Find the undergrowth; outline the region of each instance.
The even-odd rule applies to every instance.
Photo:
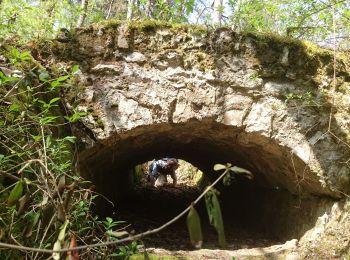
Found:
[[[74,113],[70,114],[64,109],[60,94],[64,89],[74,83],[74,76],[80,70],[76,65],[71,68],[43,64],[43,60],[38,61],[32,57],[38,54],[38,50],[33,47],[31,51],[18,49],[8,44],[2,44],[0,51],[0,242],[38,248],[51,249],[69,248],[79,245],[117,239],[108,233],[121,224],[112,220],[104,221],[93,215],[91,208],[97,195],[90,189],[90,183],[82,179],[74,169],[72,164],[75,153],[75,145],[77,138],[71,134],[70,126],[86,114]],[[127,248],[122,250],[111,247],[102,247],[83,251],[80,256],[81,260],[92,256],[102,260],[112,254],[121,256],[128,252]],[[7,249],[1,249],[0,254],[0,259],[47,259],[47,254]],[[52,254],[53,259],[64,259],[65,254]],[[70,254],[71,259],[78,259],[78,253],[74,252]]]

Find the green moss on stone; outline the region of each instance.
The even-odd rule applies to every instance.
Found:
[[[273,47],[270,45],[275,45],[274,47],[285,47],[283,46],[290,47],[296,47],[301,49],[306,54],[309,59],[313,59],[327,56],[331,58],[334,54],[333,50],[323,48],[314,43],[307,41],[299,40],[291,37],[280,35],[273,33],[259,33],[247,31],[241,33],[242,35],[253,38],[258,47],[263,48],[261,49]],[[347,63],[350,61],[345,53],[341,52],[335,52],[336,57],[337,59]]]
[[[98,25],[102,26],[106,29],[110,28],[115,29],[119,27],[123,22],[123,21],[116,19],[109,19],[111,20],[106,20],[99,23],[98,24]]]
[[[172,26],[172,24],[168,22],[164,21],[155,20],[151,19],[152,20],[134,21],[130,21],[128,24],[128,28],[131,30],[135,30],[144,32],[151,31],[156,29],[167,28],[171,28]]]
[[[151,19],[152,20],[134,21],[130,21],[128,24],[129,29],[133,29],[141,32],[145,32],[154,30],[159,29],[170,29],[179,32],[181,31],[186,32],[197,34],[201,34],[206,32],[207,30],[208,29],[204,26],[191,24],[186,24],[172,23],[170,22]]]

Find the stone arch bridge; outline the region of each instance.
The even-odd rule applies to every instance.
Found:
[[[337,54],[335,67],[332,53],[304,43],[275,37],[236,33],[228,29],[219,29],[213,32],[189,26],[136,26],[128,28],[122,25],[106,25],[80,29],[72,35],[69,41],[57,43],[57,58],[73,64],[79,64],[81,71],[75,85],[65,91],[65,102],[69,109],[89,113],[74,130],[82,137],[83,142],[79,157],[78,165],[82,175],[92,180],[100,191],[112,198],[130,190],[131,180],[127,170],[138,164],[157,157],[169,155],[186,160],[201,169],[211,178],[216,177],[212,171],[213,164],[230,162],[254,172],[254,187],[269,190],[282,190],[290,195],[289,199],[267,205],[268,211],[273,210],[274,220],[282,215],[285,220],[276,231],[288,237],[305,231],[305,227],[287,231],[287,227],[302,211],[288,210],[276,215],[276,207],[287,208],[296,200],[302,200],[306,209],[302,217],[317,216],[328,202],[340,198],[350,191],[350,151],[348,143],[350,139],[350,77],[347,61]],[[115,195],[116,190],[123,191]]]

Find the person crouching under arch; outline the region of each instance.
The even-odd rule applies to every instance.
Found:
[[[166,182],[167,184],[167,175],[170,175],[173,181],[173,186],[176,186],[177,183],[176,170],[179,166],[179,163],[177,159],[173,158],[162,158],[164,159],[157,160],[153,160],[149,167],[149,176],[152,186],[158,187],[163,186]]]

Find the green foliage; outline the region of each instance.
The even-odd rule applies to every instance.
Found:
[[[191,206],[191,208],[187,216],[187,226],[189,233],[191,245],[196,248],[201,248],[203,242],[203,238],[201,226],[200,218],[197,212],[193,206]]]
[[[73,110],[66,114],[60,110],[60,92],[72,79],[79,69],[76,65],[69,71],[63,68],[46,69],[32,58],[30,51],[9,47],[1,42],[1,55],[7,58],[6,66],[11,73],[0,71],[0,224],[0,236],[3,242],[16,242],[20,244],[48,248],[65,246],[70,234],[75,233],[86,244],[94,237],[117,239],[120,234],[113,233],[113,228],[120,224],[112,219],[100,220],[90,212],[90,208],[96,196],[87,188],[89,184],[82,181],[71,166],[76,138],[67,132],[68,126],[80,120],[87,113]],[[328,1],[273,0],[229,0],[227,5],[219,8],[226,18],[226,24],[239,31],[285,35],[296,38],[312,40],[325,46],[330,46],[332,37],[336,37],[337,47],[349,48],[349,1],[326,2]],[[0,38],[21,43],[40,38],[54,38],[60,28],[74,29],[79,16],[83,11],[78,1],[65,0],[61,1],[49,0],[45,1],[23,0],[14,1],[4,0],[0,2]],[[152,30],[161,26],[176,29],[186,29],[202,33],[206,33],[206,28],[189,25],[178,27],[171,23],[178,22],[199,22],[210,26],[213,9],[207,1],[182,0],[168,1],[163,0],[145,1],[133,1],[134,5],[128,7],[125,1],[114,1],[116,4],[106,0],[91,0],[87,10],[85,24],[112,18],[126,18],[126,9],[131,7],[134,20],[155,19],[144,22],[132,22],[130,27],[142,31]],[[220,207],[216,190],[210,190],[206,197],[207,208],[210,221],[218,231],[220,246],[225,244],[224,230]],[[223,178],[224,185],[230,185],[233,174],[242,174],[248,178],[253,178],[252,174],[247,170],[228,164],[214,166],[214,170],[223,170],[227,172]],[[312,93],[307,92],[303,94],[290,93],[286,97],[286,104],[301,102],[305,105],[316,105]],[[108,249],[102,249],[96,253],[100,257],[106,255],[128,257],[139,249],[137,242],[123,248],[113,255]],[[0,250],[0,259],[18,259],[23,257],[21,252],[7,252]],[[316,47],[305,46],[306,50],[313,50],[309,58],[320,50]],[[122,22],[110,21],[113,28]],[[332,31],[334,17],[336,32]],[[56,254],[52,258],[60,258]]]
[[[106,232],[105,231],[106,236],[109,241],[115,241],[122,237],[129,236],[128,232],[124,230],[120,231],[122,229],[119,224],[123,224],[126,222],[124,221],[116,221],[109,217],[107,217],[103,222],[102,220],[102,224]],[[111,253],[107,256],[110,257],[108,258],[115,257],[122,259],[127,259],[132,255],[137,253],[142,247],[143,249],[143,245],[138,243],[137,241],[134,241],[128,245],[125,245],[118,248],[116,252]],[[118,231],[112,231],[117,227],[118,227]]]
[[[23,181],[21,180],[17,182],[15,186],[11,191],[7,200],[7,205],[9,206],[13,206],[19,199],[22,195],[23,191]]]
[[[296,99],[300,100],[305,99],[310,99],[312,96],[310,92],[305,93],[307,94],[298,94],[290,93],[286,95],[285,103],[287,103],[291,100]]]
[[[64,224],[61,225],[58,237],[54,245],[53,249],[56,250],[60,250],[62,247],[63,246],[66,233],[67,225],[68,227],[69,222],[67,219],[64,223]],[[59,253],[53,253],[52,256],[53,259],[56,260],[60,260],[61,258],[61,254]]]
[[[231,183],[232,174],[243,174],[246,178],[251,179],[254,177],[250,171],[240,167],[234,166],[228,162],[226,165],[220,164],[215,164],[213,168],[216,171],[224,170],[224,172],[214,183],[206,189],[204,193],[207,211],[209,219],[209,223],[214,226],[218,234],[218,244],[222,247],[226,247],[226,242],[224,228],[224,224],[220,205],[218,197],[219,193],[213,186],[218,181],[222,178],[224,185],[230,185]],[[201,248],[203,239],[199,215],[192,205],[187,216],[187,225],[189,233],[191,244],[196,248]]]
[[[296,0],[288,1],[284,0],[272,1],[265,1],[251,0],[243,1],[229,0],[229,5],[233,12],[230,16],[231,22],[234,28],[241,31],[268,32],[276,33],[281,35],[286,34],[297,38],[320,42],[326,45],[330,43],[332,23],[332,3],[328,2],[316,2],[311,0],[303,1]],[[349,3],[345,1],[339,1],[334,6],[335,16],[337,20],[337,33],[343,34],[345,31],[349,33],[349,22],[346,22],[348,15],[346,10],[349,10]]]
[[[96,236],[105,237],[104,232],[100,233],[99,228],[103,225],[91,212],[91,206],[96,195],[92,194],[88,187],[88,183],[83,181],[74,170],[72,162],[76,137],[69,135],[66,126],[84,115],[82,114],[65,115],[60,109],[59,103],[62,101],[58,95],[61,89],[70,83],[76,71],[77,67],[68,72],[64,69],[52,68],[55,73],[42,68],[38,64],[28,52],[11,47],[4,46],[0,51],[0,55],[7,57],[9,62],[5,65],[9,71],[21,69],[19,77],[12,77],[1,72],[0,77],[0,180],[0,230],[2,242],[13,243],[13,238],[22,245],[45,248],[61,248],[69,244],[69,235],[74,233],[86,243]],[[25,252],[0,250],[0,259],[18,259],[25,258]],[[99,251],[102,256],[106,253],[108,249]],[[60,255],[53,255],[53,259],[59,259]],[[34,258],[28,254],[28,258]],[[64,120],[69,119],[70,123]]]
[[[68,121],[72,123],[74,123],[78,121],[82,118],[86,116],[87,114],[86,112],[82,112],[76,111],[73,110],[73,114],[69,116],[64,116],[64,118]]]
[[[29,51],[20,52],[17,48],[12,47],[8,53],[10,61],[13,64],[15,64],[19,62],[25,61],[29,61],[33,58],[32,57]]]
[[[111,229],[122,223],[125,223],[125,221],[114,221],[112,218],[108,217],[107,217],[105,221],[102,221],[102,223],[106,231],[108,231],[113,230]]]
[[[225,247],[226,246],[226,242],[224,228],[223,220],[221,210],[220,204],[217,195],[219,194],[218,191],[213,188],[212,188],[206,193],[205,198],[206,206],[210,224],[214,226],[218,234],[218,242],[221,247]]]
[[[136,242],[138,241],[133,241],[132,243],[128,245],[122,246],[118,249],[119,252],[111,254],[108,257],[110,258],[115,257],[118,259],[128,259],[133,255],[138,253],[143,247],[143,245],[138,243]]]
[[[289,36],[295,38],[307,40],[329,47],[332,43],[333,13],[334,12],[336,30],[335,34],[337,47],[349,49],[349,40],[347,36],[350,32],[349,19],[350,2],[346,1],[337,1],[333,3],[328,1],[323,1],[278,0],[274,1],[270,0],[229,0],[214,11],[213,2],[208,1],[182,0],[169,1],[165,0],[118,1],[100,0],[89,0],[87,9],[83,11],[80,1],[65,0],[61,1],[49,0],[45,1],[23,0],[14,1],[4,0],[0,2],[0,35],[5,38],[18,37],[21,42],[41,38],[54,38],[61,28],[74,29],[81,14],[85,15],[85,24],[97,23],[112,19],[118,19],[118,23],[110,22],[111,27],[118,25],[125,19],[137,21],[151,19],[173,23],[188,23],[203,24],[209,27],[213,27],[213,14],[219,12],[223,14],[223,24],[230,26],[235,30],[243,32],[247,31]]]
[[[91,207],[96,196],[89,188],[89,183],[81,179],[75,171],[72,162],[76,137],[70,135],[67,126],[75,122],[87,114],[72,110],[70,115],[63,113],[60,108],[61,99],[59,95],[60,91],[70,84],[79,68],[74,65],[70,71],[52,67],[50,71],[40,67],[29,53],[12,47],[5,47],[0,53],[9,59],[8,70],[21,69],[21,77],[13,77],[0,73],[1,94],[0,101],[0,202],[0,232],[3,242],[13,243],[12,237],[20,244],[35,247],[57,249],[66,247],[75,235],[78,239],[77,243],[91,243],[97,238],[108,240],[115,240],[126,233],[112,231],[116,226],[125,223],[108,218],[103,222],[91,213]],[[19,259],[27,257],[36,258],[30,253],[0,250],[0,259]],[[136,242],[128,246],[123,247],[115,253],[126,256],[136,252],[140,247]],[[94,255],[100,258],[113,253],[114,249],[110,248],[102,248],[95,251]],[[61,254],[53,254],[52,259],[60,259]],[[82,259],[89,257],[86,252],[81,255]]]
[[[231,183],[232,178],[234,178],[234,175],[239,174],[243,175],[244,176],[249,179],[253,179],[253,175],[250,171],[240,167],[234,166],[231,165],[233,164],[227,163],[226,165],[220,164],[215,164],[213,168],[215,171],[224,170],[226,171],[226,173],[223,178],[223,184],[227,186],[229,186]]]

